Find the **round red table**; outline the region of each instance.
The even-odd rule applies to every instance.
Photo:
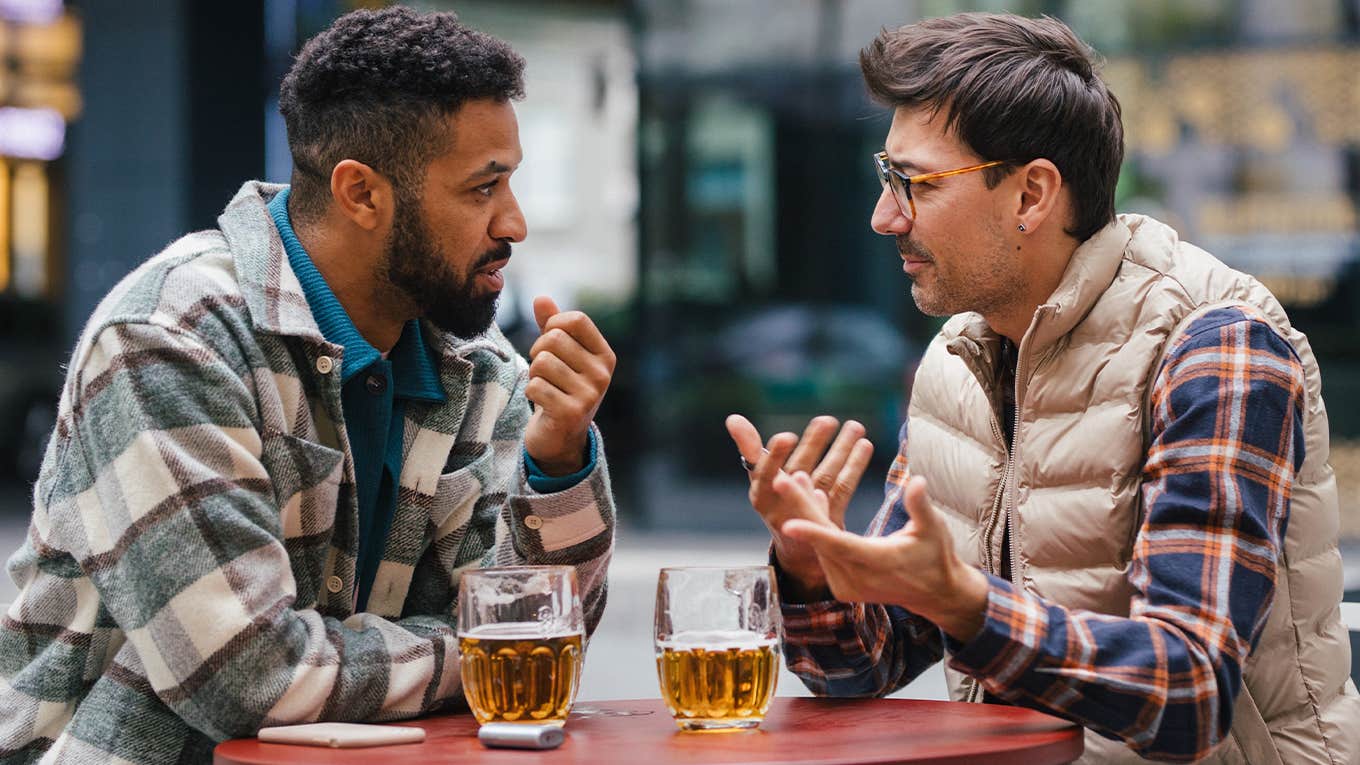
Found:
[[[1079,726],[1035,711],[1009,706],[898,699],[840,699],[776,698],[759,729],[733,732],[680,732],[660,699],[577,703],[567,723],[566,740],[558,749],[543,751],[486,749],[476,738],[477,723],[470,714],[435,716],[394,724],[425,728],[427,738],[423,743],[346,750],[262,743],[255,739],[238,739],[221,743],[215,750],[215,765],[290,763],[381,763],[385,765],[424,763],[577,763],[593,765],[721,765],[740,763],[819,765],[955,764],[998,761],[1010,765],[1041,765],[1072,762],[1083,753],[1083,732]]]

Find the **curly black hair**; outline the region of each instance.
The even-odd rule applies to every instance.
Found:
[[[294,215],[306,221],[320,217],[328,205],[331,169],[345,158],[361,161],[389,178],[397,194],[409,198],[418,193],[426,164],[447,149],[451,139],[444,120],[471,99],[519,100],[524,94],[523,76],[524,60],[503,41],[462,25],[452,12],[418,13],[402,6],[375,10],[358,10],[342,16],[304,45],[282,83],[280,97],[293,163],[291,207]]]

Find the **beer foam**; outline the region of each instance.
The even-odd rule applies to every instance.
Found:
[[[700,648],[707,650],[752,650],[777,646],[779,639],[759,633],[743,630],[715,630],[711,631],[686,631],[673,634],[669,640],[657,641],[660,649],[685,650]]]
[[[500,623],[484,624],[467,631],[459,631],[457,635],[461,638],[511,640],[540,640],[578,636],[584,638],[584,633],[580,631],[548,632],[544,630],[544,624],[540,622],[506,622]]]

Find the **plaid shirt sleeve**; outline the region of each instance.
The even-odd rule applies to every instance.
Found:
[[[852,604],[829,600],[809,604],[781,602],[785,634],[784,648],[789,668],[817,695],[848,697],[882,696],[901,688],[943,657],[942,632],[931,622],[901,607],[872,604]],[[898,452],[885,483],[885,499],[866,533],[883,536],[904,527],[907,519],[900,497],[909,476],[905,446]],[[901,445],[906,443],[906,424],[898,438]],[[771,562],[779,573],[778,562],[771,553]]]
[[[1242,666],[1258,640],[1269,613],[1294,476],[1303,461],[1303,369],[1291,347],[1269,325],[1243,307],[1209,311],[1176,339],[1152,390],[1152,442],[1143,473],[1143,498],[1147,513],[1138,536],[1129,575],[1135,590],[1128,619],[1064,609],[992,577],[985,626],[967,645],[948,640],[954,668],[977,677],[988,692],[1004,700],[1057,714],[1112,738],[1122,739],[1142,756],[1181,760],[1200,759],[1228,734],[1234,702],[1242,684]]]
[[[940,641],[951,651],[951,667],[976,677],[991,696],[1068,718],[1111,738],[1122,739],[1142,756],[1191,761],[1205,756],[1227,734],[1245,660],[1259,638],[1269,612],[1294,476],[1303,460],[1303,369],[1290,345],[1246,307],[1207,312],[1175,340],[1153,388],[1151,445],[1143,476],[1145,516],[1128,576],[1136,589],[1128,619],[1067,609],[1019,590],[993,575],[983,629],[967,644],[948,639],[922,619],[904,612],[894,621],[883,606],[825,603],[785,607],[789,665],[815,692],[839,695],[886,693],[905,683]],[[905,459],[901,454],[889,478],[890,494],[871,533],[889,533],[897,528],[893,486],[905,481]]]

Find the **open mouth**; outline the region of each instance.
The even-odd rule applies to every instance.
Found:
[[[504,258],[491,262],[475,271],[475,277],[480,286],[489,291],[501,291],[504,286],[504,278],[503,269],[508,264],[509,258]]]

